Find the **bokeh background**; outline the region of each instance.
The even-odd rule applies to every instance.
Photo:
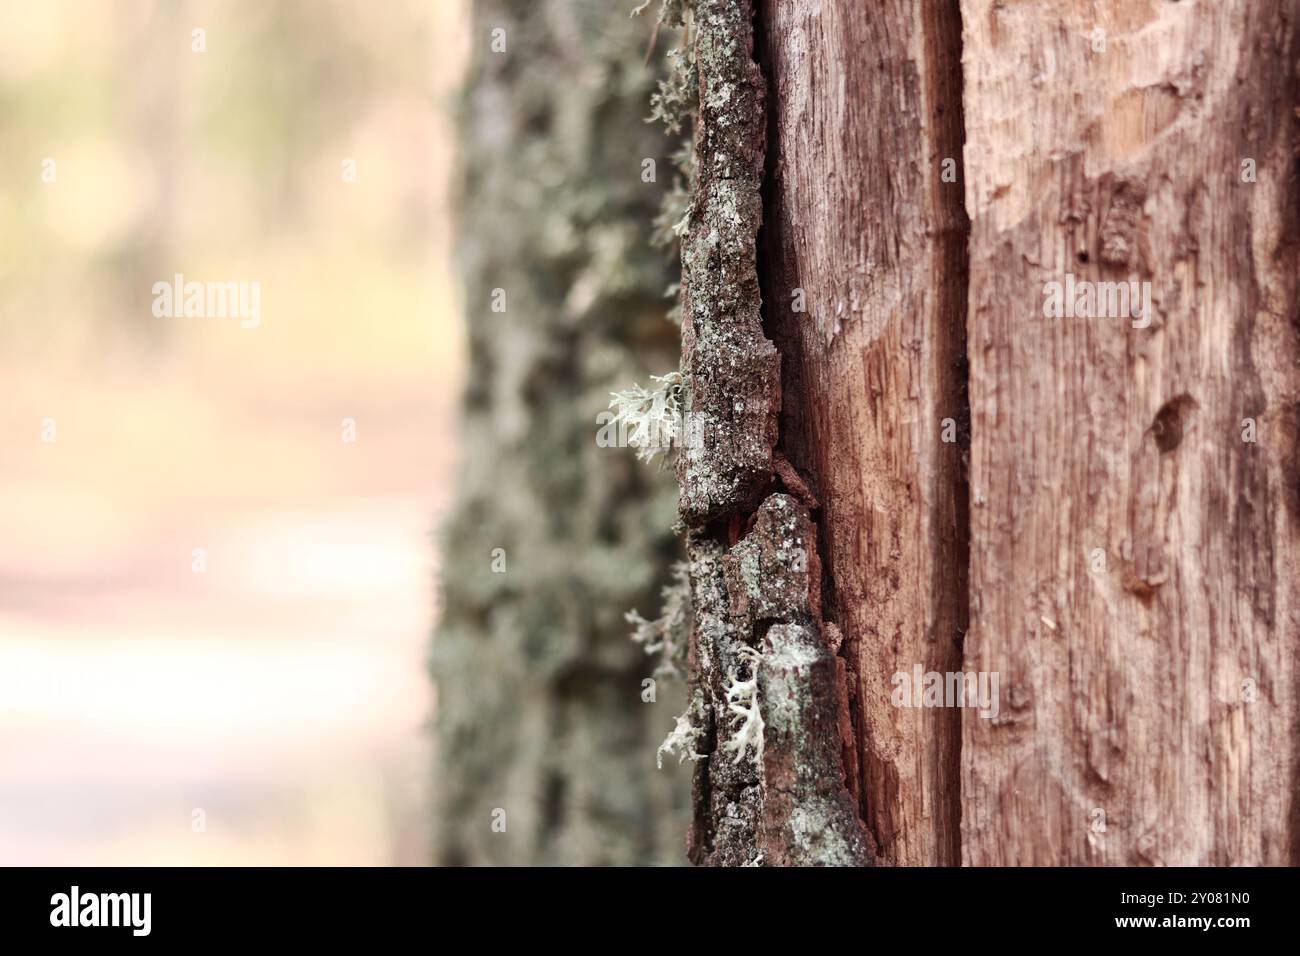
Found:
[[[458,0],[224,0],[3,0],[0,21],[0,724],[0,864],[402,864],[427,862],[430,690],[426,667],[437,571],[430,533],[444,521],[454,462],[464,346],[451,260],[452,97],[467,55],[466,10]],[[234,319],[154,318],[151,285],[181,272],[187,279],[260,281],[262,325],[246,330]],[[356,442],[343,441],[343,419],[356,421]],[[194,572],[194,548],[204,549],[206,572]],[[343,178],[344,160],[356,160],[356,182]],[[207,52],[194,52],[194,30],[203,29]]]

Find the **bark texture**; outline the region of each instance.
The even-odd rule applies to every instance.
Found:
[[[1300,864],[1300,630],[1295,543],[1300,511],[1300,3],[1039,0],[662,0],[666,23],[686,26],[690,54],[654,110],[694,116],[694,182],[681,224],[681,368],[688,420],[676,465],[692,613],[687,706],[667,744],[695,762],[688,857],[709,865]],[[669,367],[660,293],[671,279],[645,240],[660,195],[638,180],[639,159],[664,152],[645,116],[644,25],[593,1],[480,2],[475,36],[505,25],[513,52],[479,55],[467,117],[467,280],[473,354],[464,499],[449,539],[445,622],[438,641],[441,859],[445,862],[624,862],[672,858],[672,781],[649,770],[646,752],[668,728],[667,704],[640,704],[644,659],[623,637],[622,609],[643,601],[670,556],[671,494],[630,460],[595,447],[587,417],[617,385]],[[899,674],[997,675],[993,703],[897,698]],[[491,831],[493,808],[509,811],[508,834]],[[489,572],[494,547],[506,549],[508,573]],[[510,295],[506,314],[486,306],[496,287]],[[1120,282],[1140,309],[1118,314]],[[1052,295],[1070,298],[1065,315],[1050,316]]]
[[[646,25],[598,0],[478,0],[473,11],[474,60],[463,104],[461,246],[471,358],[462,425],[464,461],[457,506],[444,535],[441,622],[432,647],[436,688],[435,861],[444,864],[635,864],[682,862],[688,791],[684,769],[655,770],[653,751],[681,709],[681,691],[660,680],[653,704],[641,697],[654,663],[628,638],[627,609],[652,607],[678,547],[671,534],[676,490],[671,476],[637,462],[629,450],[596,447],[597,417],[614,390],[676,366],[676,329],[666,318],[665,291],[675,278],[670,255],[649,245],[652,224],[670,179],[663,130],[644,123],[655,74],[644,65]],[[646,157],[657,161],[657,183],[641,180]],[[504,53],[491,49],[497,28],[504,29]],[[504,312],[492,311],[497,289],[504,294]]]
[[[1297,67],[1300,6],[1292,0],[1269,3],[1009,3],[963,0],[967,205],[972,222],[969,325],[972,426],[971,630],[964,644],[968,668],[1002,672],[1003,704],[998,720],[965,719],[962,758],[963,860],[971,864],[1278,864],[1296,861],[1297,629],[1297,295]],[[1079,280],[1151,282],[1155,313],[1146,329],[1124,318],[1044,318],[1044,285],[1068,274]],[[1244,419],[1257,422],[1258,442],[1243,441]],[[1242,182],[1245,159],[1254,160],[1257,182]]]
[[[816,535],[806,504],[779,490],[806,491],[796,472],[780,469],[774,457],[781,394],[779,358],[762,329],[755,239],[761,222],[766,126],[763,79],[753,57],[753,10],[748,0],[699,0],[694,9],[695,65],[699,78],[695,185],[683,249],[683,373],[691,396],[687,412],[698,423],[697,442],[689,442],[679,457],[682,521],[691,529],[688,540],[695,619],[691,643],[692,719],[702,748],[694,789],[696,809],[690,844],[692,861],[717,865],[785,864],[848,865],[870,862],[874,851],[846,786],[839,722],[845,675],[834,663],[821,613],[821,577]],[[743,744],[751,721],[760,720],[760,743],[751,750]]]

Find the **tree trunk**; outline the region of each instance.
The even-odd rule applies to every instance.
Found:
[[[690,722],[697,762],[691,857],[703,863],[1068,864],[1241,864],[1298,862],[1296,524],[1300,517],[1297,93],[1299,4],[1008,2],[985,0],[695,0],[692,35],[698,81],[697,176],[683,242],[683,365],[691,424],[678,464],[694,609]],[[947,699],[957,673],[979,694]],[[937,702],[911,683],[939,674]]]
[[[674,556],[671,477],[637,463],[629,451],[596,446],[597,417],[613,390],[675,365],[676,337],[664,291],[675,279],[670,256],[648,244],[663,192],[671,185],[663,131],[644,122],[655,73],[645,67],[646,27],[600,0],[478,0],[473,21],[474,60],[463,105],[461,247],[471,360],[461,428],[464,460],[456,509],[444,533],[441,619],[433,645],[432,669],[436,684],[435,861],[444,864],[548,865],[684,863],[685,781],[675,768],[656,771],[653,752],[682,706],[669,681],[646,693],[653,662],[628,637],[627,610],[653,605]],[[654,183],[643,181],[647,158],[658,164]]]

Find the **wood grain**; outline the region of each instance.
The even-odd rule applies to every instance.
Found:
[[[1296,740],[1297,300],[1297,29],[1300,7],[1294,0],[1260,3],[963,0],[967,205],[970,217],[971,629],[965,640],[966,667],[1001,673],[1001,714],[991,721],[964,715],[962,748],[962,857],[967,864],[1283,864],[1295,861]],[[1044,283],[1076,280],[1151,282],[1155,316],[1148,329],[1123,318],[1044,318]],[[1244,418],[1258,422],[1258,442],[1242,441]],[[1241,181],[1246,158],[1256,162],[1257,182]]]
[[[892,674],[920,665],[949,672],[960,667],[966,600],[965,492],[962,465],[964,431],[965,215],[962,202],[959,22],[956,3],[911,0],[865,3],[855,0],[769,0],[760,5],[759,57],[769,87],[768,169],[761,258],[765,327],[782,355],[781,451],[815,485],[825,573],[824,614],[843,633],[859,768],[854,790],[885,864],[950,864],[958,862],[958,759],[961,715],[952,710],[899,709],[890,703]],[[943,443],[943,419],[953,419],[952,443]],[[943,182],[944,158],[956,175]]]

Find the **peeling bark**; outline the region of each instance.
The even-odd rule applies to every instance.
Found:
[[[846,785],[842,744],[843,675],[820,618],[820,574],[814,526],[806,508],[789,494],[775,493],[766,498],[751,520],[751,531],[728,550],[715,541],[694,537],[690,542],[695,623],[690,659],[694,689],[701,692],[706,758],[695,771],[696,817],[689,853],[694,862],[721,865],[859,865],[870,862],[874,852]],[[724,743],[735,731],[736,716],[729,705],[727,687],[741,678],[757,680],[758,704],[765,730],[761,763],[747,753],[729,754]]]

